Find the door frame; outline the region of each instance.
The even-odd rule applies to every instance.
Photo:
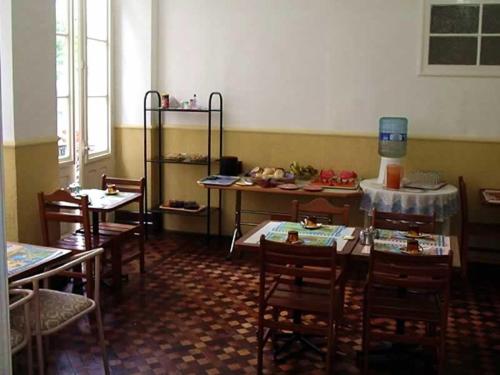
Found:
[[[4,334],[0,335],[0,373],[5,374],[10,374],[12,370],[11,359],[10,333],[8,290],[7,264],[6,255],[5,228],[4,210],[5,208],[4,199],[5,195],[4,186],[4,170],[2,125],[2,106],[0,100],[0,332],[7,332]],[[0,79],[0,93],[1,91],[1,77]]]

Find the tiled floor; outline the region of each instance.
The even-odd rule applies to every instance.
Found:
[[[167,234],[149,241],[147,248],[147,273],[141,277],[134,266],[128,269],[129,277],[121,294],[105,289],[103,303],[105,334],[108,346],[112,374],[255,374],[256,353],[257,270],[249,256],[234,262],[224,261],[224,253],[227,243],[214,243],[208,248],[201,237]],[[494,272],[490,274],[481,270],[466,286],[457,280],[453,286],[453,297],[449,320],[447,374],[494,374],[500,372],[500,298]],[[98,374],[103,373],[99,348],[96,343],[94,331],[86,319],[52,337],[50,344],[49,374]],[[361,281],[351,281],[348,286],[346,297],[347,323],[342,327],[339,342],[342,355],[337,356],[335,368],[339,374],[359,374],[355,357],[361,343]],[[395,355],[392,362],[385,361],[374,363],[374,373],[387,374],[392,373],[429,374],[428,355],[424,350],[408,356],[403,354]],[[298,354],[284,363],[274,364],[268,348],[265,358],[266,373],[312,374],[324,372],[323,363],[310,353]]]

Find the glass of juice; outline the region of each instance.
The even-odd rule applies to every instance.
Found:
[[[400,184],[402,176],[402,166],[398,164],[389,164],[387,165],[386,176],[386,187],[390,189],[400,189]]]

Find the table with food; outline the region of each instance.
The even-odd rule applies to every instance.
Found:
[[[266,167],[256,166],[240,176],[227,176],[217,175],[205,177],[197,182],[207,188],[235,191],[235,204],[234,225],[231,245],[229,250],[228,257],[233,254],[236,240],[242,236],[242,223],[241,218],[242,214],[271,215],[277,212],[262,210],[242,209],[242,193],[246,192],[266,194],[272,194],[291,195],[297,197],[301,196],[322,197],[329,199],[359,199],[363,193],[359,188],[359,178],[356,172],[351,170],[338,170],[328,169],[318,170],[310,165],[303,165],[293,160],[287,169],[280,167]]]

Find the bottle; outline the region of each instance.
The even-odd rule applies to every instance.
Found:
[[[408,121],[406,118],[398,117],[382,117],[379,121],[379,155],[383,157],[394,158],[400,158],[406,155],[407,135],[407,129]]]
[[[161,105],[162,109],[166,109],[169,108],[170,103],[169,98],[169,94],[163,94],[161,97]]]
[[[197,99],[197,95],[195,93],[192,100],[192,107],[193,109],[197,109],[198,107]]]

